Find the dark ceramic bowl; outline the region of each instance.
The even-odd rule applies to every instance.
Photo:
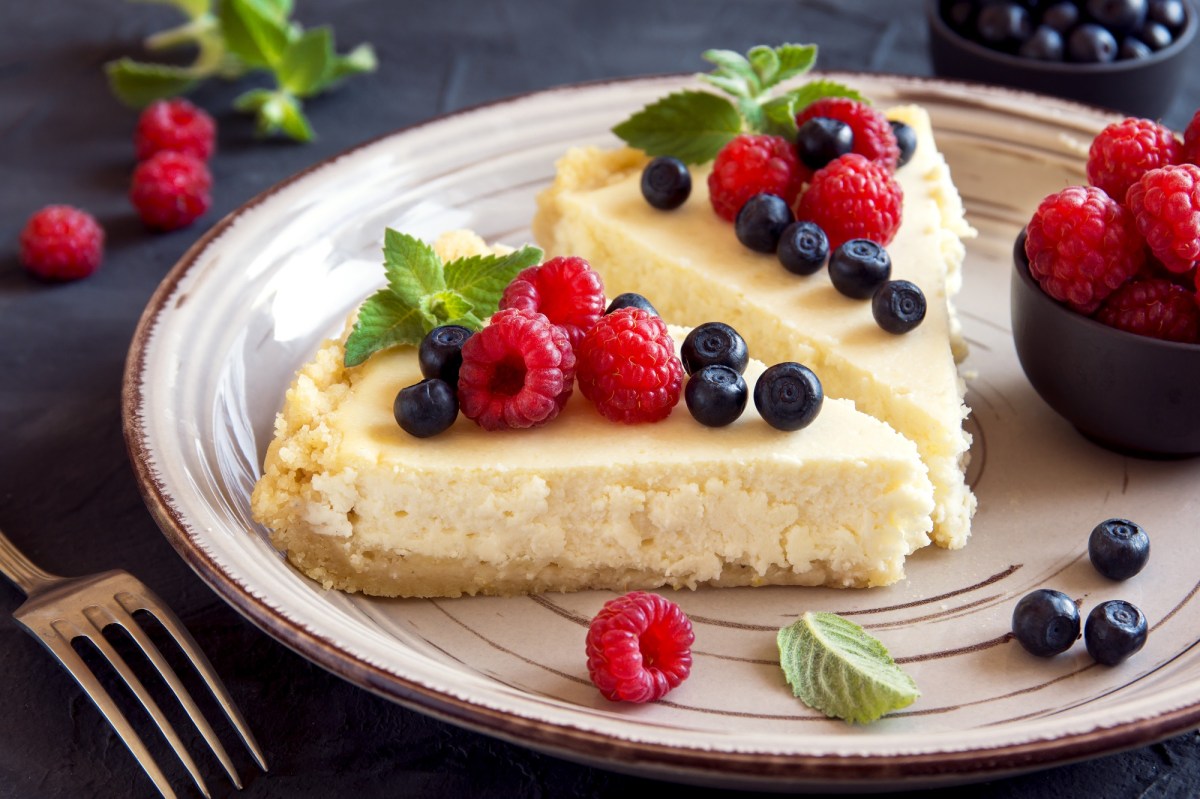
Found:
[[[1199,27],[1196,8],[1192,2],[1185,2],[1187,21],[1173,44],[1145,58],[1094,64],[1037,61],[989,49],[956,33],[939,14],[939,0],[925,0],[933,67],[938,76],[1006,85],[1045,94],[1050,94],[1118,111],[1128,115],[1157,119],[1167,111],[1190,67],[1192,45]]]
[[[1011,288],[1011,318],[1015,345],[1020,363],[1035,390],[1050,406],[1086,436],[1105,447],[1130,454],[1155,457],[1180,457],[1200,454],[1200,344],[1177,343],[1136,335],[1104,325],[1073,311],[1045,294],[1030,274],[1023,233],[1016,240]]]

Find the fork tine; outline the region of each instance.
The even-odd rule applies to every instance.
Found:
[[[144,588],[141,597],[125,593],[117,595],[117,601],[130,613],[139,609],[149,612],[168,630],[200,674],[261,769],[266,772],[268,768],[265,758],[240,711],[202,650],[186,628],[168,608],[148,588]]]
[[[135,695],[160,729],[206,799],[211,797],[194,761],[188,753],[178,735],[149,693],[133,671],[102,634],[103,628],[116,621],[109,607],[93,606],[83,610],[82,614],[94,629],[96,634],[83,632],[101,652]],[[95,612],[96,618],[89,611]]]
[[[95,675],[69,643],[79,631],[72,629],[65,635],[58,627],[65,622],[52,622],[45,630],[38,630],[22,623],[62,665],[85,692],[107,720],[165,799],[177,799],[167,779],[127,719],[98,680]]]

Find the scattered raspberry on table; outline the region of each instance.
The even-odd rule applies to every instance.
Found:
[[[30,217],[19,236],[19,261],[30,274],[47,281],[70,281],[90,276],[102,262],[105,236],[103,229],[91,214],[68,205],[51,205],[43,208]]]
[[[210,208],[212,176],[204,162],[192,156],[172,151],[160,151],[138,165],[133,174],[130,199],[143,222],[150,228],[167,231],[186,227],[204,214]]]
[[[142,162],[159,151],[176,151],[206,161],[211,157],[215,149],[216,126],[211,116],[185,99],[156,100],[141,112],[134,135],[136,158]]]

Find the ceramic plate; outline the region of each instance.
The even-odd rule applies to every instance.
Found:
[[[583,644],[586,622],[612,594],[598,592],[503,599],[382,600],[325,591],[290,568],[250,517],[248,502],[285,388],[322,339],[338,332],[351,309],[382,282],[380,246],[387,225],[428,239],[449,228],[472,227],[488,238],[518,245],[528,240],[535,195],[552,178],[555,159],[571,144],[617,144],[608,129],[632,110],[692,80],[668,77],[568,87],[507,100],[443,117],[363,145],[275,187],[217,225],[187,253],[159,288],[141,320],[129,358],[125,384],[126,437],[147,502],[170,541],[217,593],[263,629],[315,662],[369,690],[458,724],[573,759],[637,773],[715,784],[803,789],[926,785],[988,778],[1150,742],[1200,724],[1200,661],[1195,624],[1194,520],[1200,513],[1200,461],[1156,462],[1124,458],[1091,445],[1041,403],[1020,372],[1011,341],[1007,300],[1012,237],[1044,194],[1082,180],[1087,141],[1109,120],[1100,111],[1014,92],[921,79],[842,75],[880,103],[917,102],[927,107],[979,238],[970,243],[960,310],[972,351],[967,364],[974,445],[970,478],[980,499],[972,540],[963,551],[922,550],[909,561],[907,580],[884,590],[775,588],[671,592],[697,625],[693,676],[661,702],[642,707],[607,703],[587,681]],[[809,609],[848,615],[882,639],[924,692],[914,705],[866,728],[826,719],[792,698],[776,662],[775,631]],[[1090,607],[1117,596],[1141,606],[1152,625],[1146,648],[1118,668],[1096,666],[1080,644],[1049,661],[1028,656],[1008,634],[1014,601],[1038,586],[1059,588]],[[1144,574],[1120,585],[1098,577],[1086,559],[1086,538],[1095,523],[1115,515],[1136,518],[1152,533],[1154,554]]]

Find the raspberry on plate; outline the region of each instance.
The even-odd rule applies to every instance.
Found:
[[[141,112],[135,131],[134,138],[136,156],[139,161],[145,160],[157,152],[165,150],[183,153],[207,162],[215,150],[215,124],[211,116],[185,99],[177,98],[170,100],[161,100],[153,102]]]
[[[93,216],[82,210],[66,205],[51,205],[43,208],[30,217],[19,236],[19,259],[24,268],[31,274],[41,279],[51,281],[70,281],[90,276],[99,266],[103,258],[104,232]]]
[[[1200,166],[1192,164],[1180,164],[1163,167],[1146,172],[1130,189],[1126,197],[1126,205],[1135,217],[1137,229],[1144,238],[1151,251],[1168,270],[1175,273],[1187,273],[1200,262]]]
[[[166,231],[178,229],[189,225],[205,213],[211,205],[211,175],[205,163],[195,157],[172,151],[160,151],[138,165],[133,174],[130,199],[142,220],[148,227]]]
[[[689,676],[692,660],[690,647],[695,640],[691,622],[679,606],[657,594],[635,591],[608,601],[590,623],[586,639],[587,666],[590,678],[608,700],[642,703],[660,699]]]
[[[1180,162],[1183,148],[1172,130],[1152,120],[1131,117],[1109,125],[1094,138],[1089,150],[1087,172],[1089,182],[1119,202],[1123,202],[1129,187],[1149,170]]]
[[[679,401],[683,377],[683,368],[666,325],[660,318],[638,308],[631,307],[621,309],[603,317],[586,335],[577,350],[579,387],[584,396],[594,403],[601,415],[613,421],[626,423],[655,422],[666,418]]]
[[[901,224],[903,192],[887,168],[855,152],[837,158],[814,175],[809,186],[800,197],[795,207],[796,220],[815,222],[825,233],[831,250],[835,250],[848,240],[859,238],[869,239],[885,247],[892,241]]]
[[[1193,293],[1164,279],[1135,279],[1123,285],[1110,295],[1098,311],[1096,318],[1104,324],[1134,333],[1166,340],[1192,343],[1200,341],[1200,308]]]
[[[734,221],[742,207],[753,195],[764,193],[782,197],[790,206],[811,172],[800,161],[794,145],[784,137],[741,133],[724,146],[715,158],[708,182],[711,203],[715,212],[726,221]]]
[[[884,114],[864,103],[847,98],[831,97],[820,99],[806,106],[796,117],[798,127],[811,119],[821,117],[833,119],[846,123],[852,131],[853,145],[851,152],[858,153],[870,160],[879,162],[890,171],[894,171],[898,165],[901,153],[894,130]]]
[[[458,397],[461,413],[486,430],[529,428],[545,424],[556,417],[572,394],[576,359],[564,330],[539,313],[515,308],[498,311],[483,329],[466,340],[462,347],[462,364],[459,370]]]
[[[1131,213],[1097,187],[1072,186],[1046,197],[1035,211],[1029,224],[1025,248],[1029,261],[1031,274],[1046,293],[1082,313],[1091,315],[1105,298],[1139,271],[1145,262],[1145,249]]]
[[[555,257],[542,264],[522,270],[506,287],[499,304],[499,309],[517,308],[542,314],[552,323],[564,328],[573,347],[577,346],[584,336],[605,312],[605,300],[602,279],[582,257]]]

